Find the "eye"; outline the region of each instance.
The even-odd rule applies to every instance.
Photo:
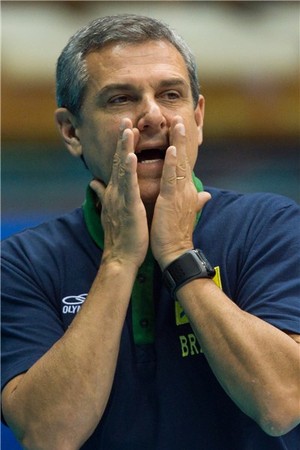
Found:
[[[125,104],[132,100],[130,96],[129,95],[121,94],[123,95],[118,95],[113,97],[108,100],[108,103],[113,105],[118,104]]]
[[[176,100],[180,98],[181,96],[179,92],[177,91],[172,90],[164,92],[161,96],[167,100]]]

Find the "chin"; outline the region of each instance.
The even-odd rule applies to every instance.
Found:
[[[147,183],[139,183],[140,187],[140,192],[141,198],[144,204],[155,204],[155,203],[160,192],[160,180],[153,180],[153,182],[149,182],[149,179]]]

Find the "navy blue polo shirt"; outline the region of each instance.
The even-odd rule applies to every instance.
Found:
[[[122,333],[118,361],[110,398],[105,412],[97,428],[82,449],[89,450],[293,450],[299,449],[300,427],[296,428],[284,436],[276,438],[267,435],[231,401],[213,374],[191,328],[188,318],[178,303],[172,300],[162,283],[160,269],[149,252],[137,276]],[[89,190],[84,207],[37,227],[12,236],[3,242],[2,255],[2,387],[12,378],[30,368],[63,335],[84,302],[98,270],[102,255],[103,233],[98,215],[94,208],[93,193]],[[285,331],[300,333],[300,314],[299,299],[300,213],[299,206],[287,198],[270,194],[251,194],[247,195],[207,188],[213,198],[204,208],[194,231],[194,247],[202,249],[216,270],[215,282],[240,308]]]

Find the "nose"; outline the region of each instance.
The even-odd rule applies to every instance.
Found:
[[[166,119],[162,112],[160,107],[156,100],[151,98],[146,98],[142,103],[141,108],[141,112],[138,117],[137,124],[137,128],[141,131],[151,130],[154,131],[159,131],[165,127],[167,123]]]

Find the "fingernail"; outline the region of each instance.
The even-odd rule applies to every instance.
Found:
[[[126,141],[128,138],[128,133],[126,130],[126,134],[125,131],[126,129],[127,131],[126,127],[125,126],[122,136],[122,141]]]
[[[182,123],[178,124],[178,129],[179,133],[183,136],[185,136],[185,128],[184,124],[180,124]]]
[[[119,129],[120,129],[120,132],[123,132],[126,128],[126,123],[125,119],[121,119],[123,120],[121,121]]]
[[[177,155],[177,151],[175,146],[170,146],[169,149],[170,153],[174,156],[176,157]]]
[[[89,183],[89,187],[94,191],[96,191],[96,187],[97,187],[94,180],[93,180]]]

